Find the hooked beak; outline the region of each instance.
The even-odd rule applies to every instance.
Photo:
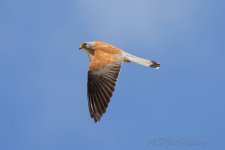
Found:
[[[79,48],[81,50],[83,48],[82,44]]]

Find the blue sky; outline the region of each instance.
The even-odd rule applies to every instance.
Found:
[[[168,149],[188,149],[223,150],[225,146],[224,142],[225,126],[224,116],[225,112],[225,78],[225,12],[224,8],[225,2],[221,0],[132,0],[111,1],[101,0],[92,1],[84,0],[41,0],[37,1],[31,0],[0,0],[0,7],[0,120],[0,150],[53,150],[96,149],[101,150],[128,149],[132,150],[141,149],[147,150],[152,149],[166,149],[166,143],[152,145],[148,143],[155,139],[167,139],[203,142],[206,144],[197,146],[172,144]],[[134,64],[124,64],[118,82],[117,88],[106,114],[100,122],[96,124],[90,119],[87,104],[86,90],[87,70],[89,62],[88,57],[82,52],[78,50],[80,44],[85,41],[93,41],[98,40],[108,42],[132,54],[146,58],[150,58],[159,61],[162,66],[160,70],[154,70]]]

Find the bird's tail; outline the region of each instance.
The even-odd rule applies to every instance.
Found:
[[[129,62],[129,61],[132,62],[145,66],[150,67],[155,69],[159,69],[160,68],[160,64],[158,62],[151,60],[144,59],[130,54],[125,52],[124,53],[125,60]]]

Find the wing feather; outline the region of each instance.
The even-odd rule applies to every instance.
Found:
[[[122,58],[117,55],[109,54],[105,54],[103,55],[108,57],[110,61],[104,61],[102,57],[97,57],[100,56],[95,54],[95,57],[90,66],[88,73],[88,84],[87,82],[88,90],[88,103],[90,115],[94,120],[95,122],[100,121],[101,118],[106,111],[107,108],[114,91],[115,91],[116,84],[120,71],[122,64]],[[103,66],[104,67],[99,67],[99,66]]]

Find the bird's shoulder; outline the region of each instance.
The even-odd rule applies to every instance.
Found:
[[[95,47],[95,51],[104,52],[110,54],[122,54],[122,51],[119,49],[109,44],[105,45],[102,45]]]
[[[113,52],[113,49],[104,50],[100,49],[96,49],[94,54],[94,58],[89,67],[89,69],[93,70],[97,70],[102,69],[111,64],[112,65],[116,63],[117,63],[118,60],[121,59],[121,54],[123,54],[118,52]]]

